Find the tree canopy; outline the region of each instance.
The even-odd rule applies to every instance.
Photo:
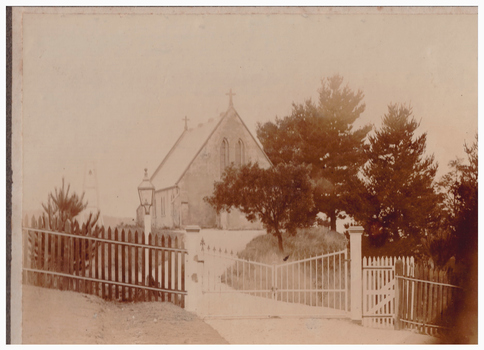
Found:
[[[231,166],[226,169],[220,181],[214,183],[214,193],[209,197],[203,199],[216,209],[217,213],[235,208],[245,214],[247,219],[251,221],[258,219],[262,222],[267,231],[277,237],[279,249],[283,253],[282,231],[286,230],[291,233],[295,233],[297,227],[306,226],[312,223],[312,217],[308,215],[312,210],[314,205],[312,191],[312,186],[309,176],[309,168],[305,166],[282,163],[268,169],[260,168],[258,164],[249,163],[240,167]]]
[[[384,116],[381,128],[369,137],[369,147],[366,152],[368,160],[363,169],[364,184],[360,191],[361,210],[355,215],[358,221],[362,222],[374,245],[382,245],[388,241],[394,241],[403,237],[418,239],[425,233],[435,219],[434,215],[439,198],[434,189],[434,179],[437,169],[437,165],[434,161],[434,156],[425,156],[426,144],[426,132],[416,137],[415,132],[420,124],[413,118],[411,108],[404,105],[390,104],[387,112]]]
[[[314,200],[315,204],[312,215],[322,212],[330,219],[331,229],[336,231],[336,221],[337,217],[344,218],[344,213],[349,213],[352,208],[353,195],[352,186],[360,181],[357,176],[359,169],[365,162],[365,147],[364,140],[371,127],[365,126],[355,130],[353,124],[365,109],[365,105],[362,101],[364,96],[362,91],[354,92],[347,86],[342,87],[343,79],[338,74],[330,78],[322,80],[317,106],[310,99],[303,104],[293,104],[292,115],[282,118],[276,118],[275,122],[268,122],[262,125],[258,124],[257,135],[263,146],[266,153],[274,164],[293,162],[297,164],[311,165],[311,171],[310,175],[314,185]]]
[[[443,200],[440,204],[440,218],[439,222],[424,241],[431,257],[439,265],[443,265],[453,256],[461,262],[466,261],[468,256],[477,255],[477,250],[478,214],[477,210],[478,204],[478,143],[476,134],[476,141],[470,146],[464,145],[464,149],[467,155],[467,164],[464,164],[462,159],[453,160],[449,164],[451,171],[442,177],[438,184]]]

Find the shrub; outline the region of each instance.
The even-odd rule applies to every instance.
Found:
[[[285,256],[289,256],[288,260],[295,260],[301,258],[319,255],[341,250],[345,248],[347,244],[346,238],[341,234],[335,231],[331,231],[324,227],[312,227],[308,228],[298,229],[296,235],[292,235],[288,233],[283,233],[283,239],[285,243]],[[239,258],[270,264],[281,262],[281,257],[278,252],[277,238],[272,235],[263,235],[255,238],[249,242],[244,250],[238,253]]]

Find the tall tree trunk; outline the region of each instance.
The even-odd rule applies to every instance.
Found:
[[[282,236],[280,231],[276,229],[276,236],[278,240],[278,247],[280,252],[283,253],[284,251],[283,245],[283,241]]]
[[[332,211],[330,215],[330,229],[334,231],[336,231],[336,221],[337,217],[336,215],[336,211]]]

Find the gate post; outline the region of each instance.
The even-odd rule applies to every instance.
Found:
[[[351,320],[355,322],[361,323],[362,319],[362,250],[361,245],[362,239],[363,227],[359,226],[353,226],[349,228],[350,240],[350,249],[351,271]]]
[[[395,263],[395,299],[394,322],[394,329],[398,330],[401,329],[401,311],[402,313],[401,306],[401,300],[400,295],[404,287],[404,280],[398,277],[404,275],[403,261],[399,258]]]
[[[198,303],[201,293],[201,277],[198,273],[198,263],[200,251],[200,226],[186,226],[185,241],[187,252],[185,256],[185,287],[187,292],[185,306],[185,310],[196,313],[198,309]]]

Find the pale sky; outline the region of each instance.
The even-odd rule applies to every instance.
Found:
[[[477,129],[477,14],[403,14],[373,11],[369,14],[351,14],[259,14],[253,15],[137,14],[23,14],[23,211],[40,210],[48,192],[61,185],[62,176],[77,192],[82,192],[85,162],[96,162],[101,211],[106,215],[134,217],[139,201],[137,191],[145,166],[151,175],[183,130],[183,119],[186,115],[192,128],[225,111],[228,105],[227,91],[232,87],[234,106],[255,137],[256,124],[291,114],[292,102],[301,103],[308,98],[316,99],[322,78],[339,73],[353,90],[361,89],[365,95],[366,110],[357,125],[371,123],[378,127],[389,102],[412,104],[415,118],[422,121],[418,132],[428,132],[427,153],[434,154],[439,164],[439,177],[448,171],[447,163],[457,156],[464,157],[463,142],[472,143]]]

